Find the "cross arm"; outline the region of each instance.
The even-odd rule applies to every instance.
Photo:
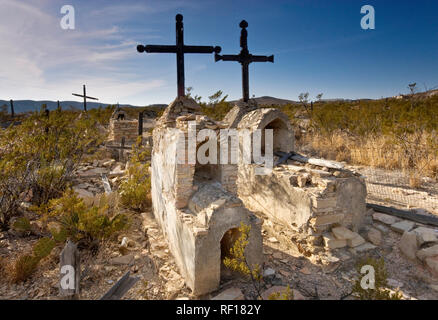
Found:
[[[150,53],[176,53],[177,51],[177,49],[175,45],[148,45],[144,46],[142,45],[138,45],[137,47],[137,51],[141,53],[145,52]]]
[[[220,61],[238,61],[239,63],[240,59],[240,55],[223,55],[215,54],[215,62]]]
[[[98,98],[91,97],[87,96],[85,96],[85,98],[94,100],[98,100]],[[84,95],[83,95],[72,93],[72,95],[77,96],[83,98],[84,98]]]
[[[217,46],[216,47],[210,46],[184,46],[183,50],[185,54],[186,53],[211,53],[215,52],[216,54],[221,52],[221,47]]]
[[[274,55],[268,56],[263,56],[251,55],[250,60],[252,62],[274,62]]]

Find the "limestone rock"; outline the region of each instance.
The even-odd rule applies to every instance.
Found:
[[[341,222],[344,217],[344,214],[331,214],[333,215],[328,215],[318,216],[314,218],[311,219],[310,223],[317,227],[319,226],[335,224]]]
[[[274,237],[270,237],[268,240],[269,242],[274,243],[279,243],[278,239]]]
[[[121,167],[121,165],[117,165],[111,172],[110,170],[109,177],[111,178],[119,176],[123,176],[125,173],[125,172]]]
[[[390,228],[395,232],[403,234],[404,232],[408,232],[412,230],[412,229],[415,225],[415,222],[410,221],[406,220],[402,220],[391,225]]]
[[[413,230],[413,232],[417,235],[417,239],[420,245],[424,244],[422,243],[433,242],[438,242],[438,230],[433,229],[424,227],[419,227]]]
[[[357,253],[361,253],[372,250],[377,248],[376,246],[370,243],[366,242],[354,248],[354,251]]]
[[[436,257],[432,257],[426,258],[426,264],[435,275],[438,275],[438,256],[434,256]]]
[[[376,212],[376,213],[373,214],[373,220],[383,223],[387,225],[391,225],[397,222],[398,220],[397,218],[386,214]]]
[[[331,229],[334,236],[338,239],[343,240],[350,240],[355,238],[360,235],[344,227],[336,227]]]
[[[352,239],[348,239],[347,241],[347,245],[352,248],[358,247],[366,242],[364,238],[359,235],[356,236],[356,237]]]
[[[416,253],[418,250],[418,243],[416,234],[412,232],[405,232],[400,240],[399,245],[399,247],[402,253],[410,259],[413,260],[417,259],[416,258]]]
[[[331,249],[343,248],[344,247],[347,245],[347,240],[343,239],[337,239],[331,235],[329,234],[325,234],[323,237],[324,243],[326,248]]]
[[[380,231],[374,228],[371,228],[367,233],[367,239],[373,244],[377,246],[378,246],[381,244],[382,240],[382,235]]]
[[[244,300],[244,296],[242,292],[239,288],[230,288],[222,292],[210,300]]]
[[[116,257],[110,260],[110,263],[114,265],[130,265],[134,260],[134,256],[131,254],[127,254],[129,255],[119,256],[121,257]]]
[[[438,256],[438,245],[434,245],[434,246],[427,248],[419,250],[416,254],[416,255],[419,259],[423,261],[429,257]]]

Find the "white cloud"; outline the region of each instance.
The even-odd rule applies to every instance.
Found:
[[[62,16],[57,8],[53,9],[53,3],[46,0],[38,0],[30,2],[11,0],[0,0],[0,11],[2,15],[0,22],[0,59],[2,67],[0,69],[0,99],[72,99],[71,93],[76,89],[80,90],[82,83],[95,87],[93,94],[100,96],[103,101],[119,101],[161,86],[165,84],[163,80],[156,80],[146,81],[131,71],[122,69],[117,65],[135,53],[136,42],[123,34],[118,25],[99,24],[99,18],[92,22],[87,31],[78,28],[74,30],[62,30],[59,23]],[[112,76],[116,73],[117,77]]]

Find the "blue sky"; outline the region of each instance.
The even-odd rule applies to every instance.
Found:
[[[224,54],[235,54],[239,53],[240,20],[248,20],[248,43],[251,54],[275,55],[275,63],[253,63],[250,67],[250,94],[258,96],[266,95],[295,100],[301,92],[309,92],[311,97],[324,92],[324,98],[380,98],[406,92],[408,83],[417,82],[420,89],[438,87],[438,4],[436,0],[410,1],[370,0],[246,1],[165,1],[150,1],[20,0],[0,0],[0,99],[75,100],[71,93],[80,91],[83,83],[87,84],[89,94],[109,103],[127,103],[137,105],[156,103],[168,103],[176,97],[176,59],[174,54],[140,54],[136,52],[136,44],[175,44],[175,14],[184,14],[185,43],[191,45],[220,45]],[[213,55],[186,54],[186,86],[192,86],[195,93],[205,98],[221,88],[232,99],[241,99],[241,67],[235,62],[214,62]],[[359,24],[363,16],[359,11],[363,5],[375,6],[376,30],[363,30]],[[60,26],[61,14],[60,9],[65,3],[75,7],[75,30],[63,30]]]

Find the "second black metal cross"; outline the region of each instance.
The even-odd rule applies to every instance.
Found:
[[[240,39],[240,45],[242,49],[239,55],[223,55],[215,54],[215,60],[216,62],[221,60],[226,61],[234,61],[239,62],[242,66],[242,81],[243,99],[244,103],[249,101],[249,64],[253,62],[274,62],[274,56],[259,56],[250,54],[248,49],[247,40],[248,33],[246,29],[248,27],[248,23],[243,19],[239,25],[242,29]]]

